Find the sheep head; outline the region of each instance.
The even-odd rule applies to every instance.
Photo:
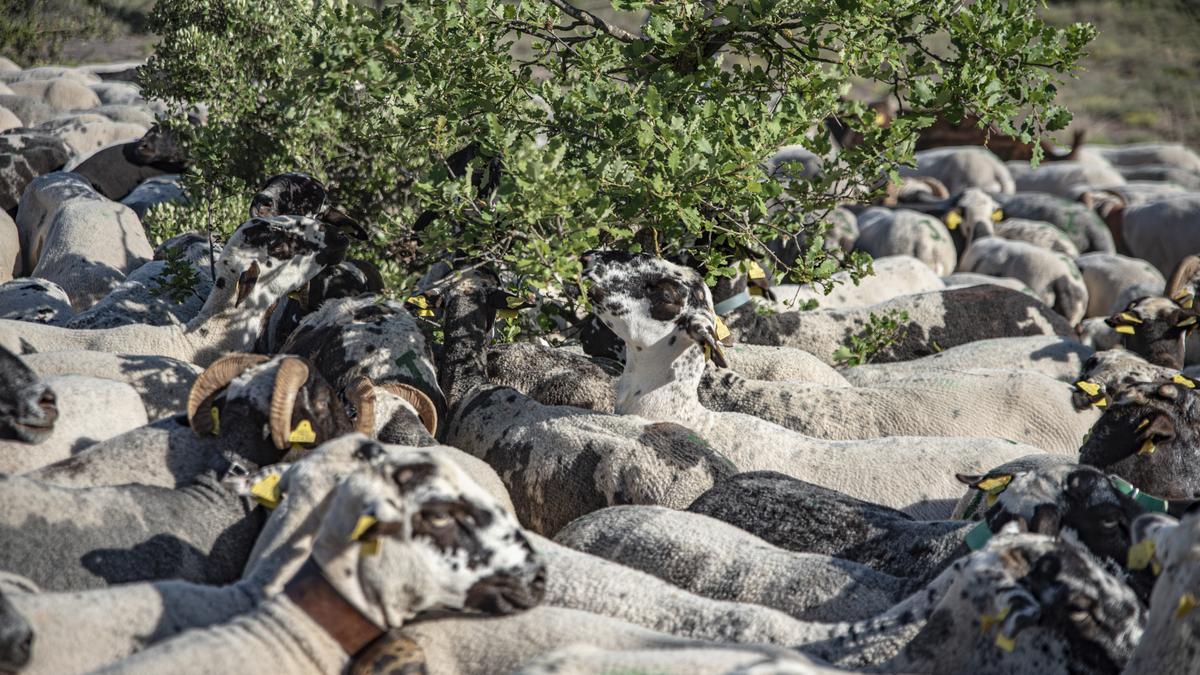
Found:
[[[1192,511],[1183,515],[1180,520],[1159,514],[1152,514],[1140,517],[1133,523],[1133,544],[1128,552],[1131,566],[1146,568],[1158,574],[1150,604],[1150,617],[1142,647],[1136,652],[1130,665],[1130,672],[1188,672],[1194,668],[1194,652],[1191,648],[1200,624],[1200,544],[1200,512]]]
[[[275,463],[283,451],[305,449],[350,431],[354,428],[334,390],[306,360],[293,356],[277,356],[273,358],[249,354],[231,354],[217,360],[198,377],[190,392],[187,411],[189,424],[197,435],[216,435],[239,438],[236,451],[258,465]]]
[[[55,395],[49,386],[41,382],[33,371],[16,355],[0,346],[0,439],[10,439],[28,443],[39,443],[52,433],[58,414]]]
[[[717,335],[718,325],[710,292],[698,272],[649,255],[614,252],[591,252],[584,256],[584,274],[589,283],[588,296],[596,315],[635,352],[651,349],[663,349],[681,353],[693,343],[706,348],[717,366],[728,367]]]
[[[329,204],[328,193],[323,183],[311,176],[303,173],[293,172],[273,176],[268,179],[252,199],[250,210],[251,217],[265,217],[291,215],[313,218],[342,229],[353,231],[357,239],[364,240],[368,237],[365,229],[355,220]]]
[[[421,613],[442,611],[508,614],[532,607],[543,599],[545,569],[514,517],[451,462],[430,452],[412,450],[401,454],[390,453],[380,461],[347,477],[334,490],[314,542],[312,557],[341,596],[380,629],[397,628]],[[364,444],[375,444],[365,437],[355,436]]]
[[[968,535],[968,543],[977,548],[991,532],[1000,532],[1008,522],[1016,522],[1022,530],[1050,536],[1061,536],[1082,545],[1114,574],[1123,576],[1132,520],[1149,510],[1166,510],[1166,501],[1142,493],[1121,478],[1107,475],[1098,469],[1048,457],[1040,458],[1034,466],[1006,465],[984,475],[956,477],[975,491],[963,516],[981,518],[985,521]],[[1147,600],[1154,581],[1152,575],[1135,573],[1127,580],[1142,599]]]
[[[1188,385],[1172,382],[1150,382],[1131,385],[1121,397],[1111,403],[1093,427],[1090,434],[1080,451],[1080,461],[1117,475],[1149,493],[1171,500],[1196,498],[1200,493],[1200,462],[1196,456],[1199,439],[1195,430],[1200,419],[1197,395]]]
[[[236,307],[249,301],[251,305],[266,310],[288,293],[305,285],[323,269],[342,261],[349,241],[337,228],[307,217],[284,216],[251,219],[239,226],[226,243],[216,264],[216,289],[231,289]]]
[[[1163,297],[1145,297],[1133,301],[1121,312],[1107,318],[1105,322],[1121,334],[1126,348],[1140,355],[1153,364],[1180,370],[1184,364],[1185,339],[1197,325],[1198,317],[1190,310],[1186,309],[1172,299]]]

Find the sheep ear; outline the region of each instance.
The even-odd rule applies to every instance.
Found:
[[[1158,557],[1158,551],[1165,542],[1165,538],[1169,536],[1178,524],[1177,520],[1169,516],[1158,513],[1146,513],[1135,518],[1131,525],[1130,547],[1126,566],[1133,570],[1143,569],[1155,563]]]
[[[988,492],[1000,491],[1008,485],[1014,477],[1014,474],[1010,473],[997,472],[980,475],[955,474],[956,479],[960,482],[972,488]]]
[[[368,231],[356,220],[348,216],[336,208],[329,208],[322,216],[323,221],[344,231],[349,230],[353,232],[353,236],[360,241],[364,241],[368,239],[369,235]]]
[[[688,323],[687,333],[694,341],[703,347],[707,358],[711,359],[718,367],[728,368],[728,362],[717,335],[716,318],[712,322],[694,319]]]

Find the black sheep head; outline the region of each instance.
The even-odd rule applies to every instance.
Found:
[[[1172,382],[1150,382],[1131,385],[1117,401],[1111,403],[1093,427],[1080,452],[1080,461],[1117,475],[1147,492],[1170,500],[1193,499],[1200,495],[1200,442],[1196,430],[1200,415],[1194,390],[1183,384]]]
[[[1145,297],[1131,302],[1123,311],[1105,319],[1106,323],[1122,335],[1124,346],[1153,364],[1178,370],[1184,367],[1184,345],[1186,337],[1196,326],[1198,319],[1192,311],[1186,309],[1173,300],[1161,297]]]
[[[55,394],[47,385],[39,381],[34,373],[18,356],[0,346],[0,438],[31,443],[38,443],[44,440],[53,430],[58,414]]]

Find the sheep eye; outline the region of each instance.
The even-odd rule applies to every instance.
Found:
[[[1113,517],[1109,517],[1100,519],[1099,523],[1102,528],[1107,529],[1112,529],[1118,526],[1119,523],[1117,519]]]
[[[443,513],[425,513],[424,517],[426,521],[431,527],[440,529],[448,527],[454,523],[454,518],[447,514]]]
[[[1090,613],[1085,610],[1076,610],[1069,613],[1069,619],[1075,623],[1082,623],[1086,621],[1090,618]]]

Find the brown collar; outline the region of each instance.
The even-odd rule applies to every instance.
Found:
[[[305,562],[300,569],[285,586],[284,594],[335,640],[347,654],[352,656],[384,632],[352,605],[328,582],[311,556]]]

